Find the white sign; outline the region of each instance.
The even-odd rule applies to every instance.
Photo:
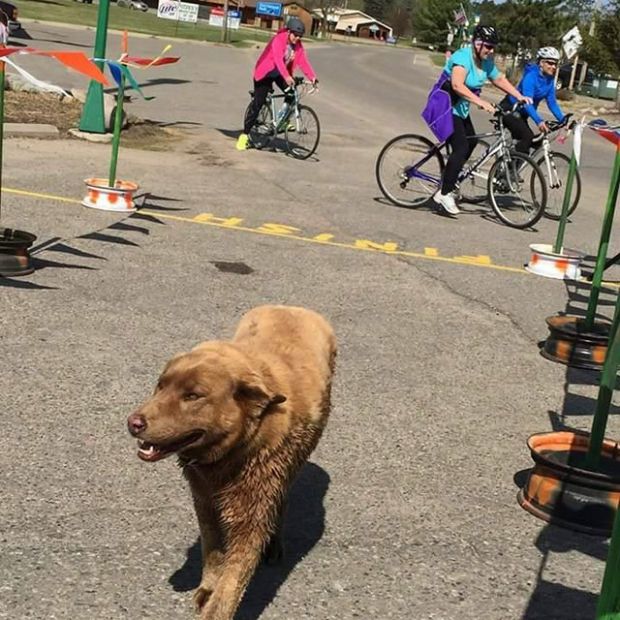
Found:
[[[197,23],[198,19],[198,5],[191,3],[179,2],[179,6],[178,17],[179,21],[189,22],[192,23]]]
[[[159,0],[157,16],[166,19],[195,23],[198,21],[198,4],[181,2],[174,0]]]
[[[224,17],[223,10],[217,7],[211,10],[209,18],[209,25],[219,27],[224,27]],[[241,17],[239,11],[229,11],[227,20],[228,28],[236,30],[240,28]]]
[[[570,59],[577,53],[579,48],[583,42],[581,35],[577,26],[568,31],[562,38],[562,43],[564,52],[568,59]]]

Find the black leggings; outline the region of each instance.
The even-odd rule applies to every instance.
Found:
[[[456,184],[457,178],[465,163],[471,155],[477,143],[477,139],[469,138],[476,134],[470,116],[464,119],[453,114],[454,127],[454,131],[448,140],[452,150],[446,165],[443,177],[441,193],[445,195],[453,190]]]
[[[274,82],[283,92],[287,89],[288,85],[283,77],[278,72],[277,76],[267,76],[258,81],[254,80],[254,93],[250,108],[244,120],[244,126],[243,133],[248,134],[251,129],[254,125],[269,93],[273,88]],[[285,100],[289,103],[294,99],[286,97]]]
[[[515,150],[528,155],[534,135],[526,119],[520,116],[511,114],[504,117],[503,123],[509,130],[512,136],[517,142],[515,146]]]

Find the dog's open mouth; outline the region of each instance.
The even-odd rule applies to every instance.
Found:
[[[156,444],[148,442],[142,440],[138,440],[138,454],[139,458],[145,461],[152,462],[162,459],[191,445],[203,437],[203,431],[195,431],[175,442],[164,444]]]

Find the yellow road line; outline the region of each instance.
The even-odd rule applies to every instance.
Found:
[[[2,191],[4,192],[31,197],[47,199],[64,202],[72,203],[77,204],[81,204],[80,200],[49,194],[40,193],[17,189],[2,187]]]
[[[383,250],[372,247],[367,247],[362,244],[338,242],[324,239],[325,235],[319,235],[315,238],[276,232],[235,225],[178,216],[163,214],[142,208],[139,212],[159,218],[223,228],[228,230],[232,230],[262,235],[278,237],[319,244],[334,247],[372,252],[376,253],[438,261],[463,265],[470,265],[497,270],[529,275],[525,269],[499,265],[489,264],[485,261],[475,262],[470,257],[452,258],[436,256],[396,249],[392,250]]]
[[[284,232],[277,232],[277,225],[271,229],[264,225],[258,229],[237,225],[237,223],[229,224],[205,220],[198,215],[193,218],[171,215],[145,209],[141,209],[139,212],[158,218],[194,224],[198,224],[256,234],[291,239],[345,249],[371,252],[388,255],[436,261],[453,264],[466,265],[525,275],[529,275],[526,269],[493,264],[487,255],[454,257],[452,258],[439,256],[436,248],[425,248],[424,253],[413,252],[397,249],[396,244],[379,244],[359,239],[351,243],[331,241],[332,235],[327,233],[320,234],[314,237],[308,237],[292,234],[288,230]],[[47,199],[75,204],[81,204],[80,200],[55,195],[10,188],[2,188],[4,192],[31,197]],[[395,249],[381,249],[389,245],[393,245]],[[282,226],[281,228],[298,230],[291,227]]]

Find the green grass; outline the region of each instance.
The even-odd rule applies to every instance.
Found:
[[[135,11],[125,8],[120,8],[114,3],[110,3],[108,28],[118,30],[125,30],[159,36],[165,38],[177,38],[217,42],[221,40],[221,28],[210,26],[204,23],[191,24],[158,18],[154,9],[150,8],[148,12]],[[81,3],[74,0],[19,0],[19,17],[43,21],[67,23],[96,27],[98,9],[98,5]],[[270,32],[243,28],[230,31],[230,42],[237,46],[248,46],[252,41],[267,42],[271,36]],[[24,22],[24,28],[28,30],[28,24]]]

